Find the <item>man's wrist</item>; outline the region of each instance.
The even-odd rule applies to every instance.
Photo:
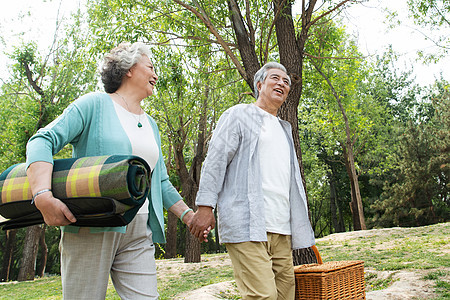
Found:
[[[205,206],[200,205],[199,207],[198,205],[198,210],[209,210],[213,211],[213,207],[205,205]]]

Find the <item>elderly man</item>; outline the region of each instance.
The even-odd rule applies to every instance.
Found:
[[[314,245],[314,235],[308,217],[306,198],[293,143],[290,123],[277,118],[277,111],[287,98],[291,82],[284,66],[278,63],[271,62],[264,65],[254,76],[254,87],[256,102],[252,104],[239,104],[229,109],[221,116],[210,143],[208,153],[202,169],[200,184],[196,200],[198,214],[194,217],[190,232],[203,241],[204,230],[215,225],[213,210],[217,204],[220,242],[225,243],[232,261],[236,282],[243,299],[294,299],[295,284],[291,249],[305,248]]]

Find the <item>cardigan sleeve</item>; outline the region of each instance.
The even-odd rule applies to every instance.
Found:
[[[74,143],[82,131],[85,125],[85,121],[83,116],[78,107],[73,103],[67,107],[61,115],[45,127],[38,130],[36,134],[31,137],[27,144],[26,155],[26,164],[27,168],[31,163],[38,161],[43,161],[53,163],[53,156],[60,151],[63,147],[69,143]]]
[[[167,210],[173,205],[177,202],[183,198],[181,196],[170,181],[169,178],[163,156],[161,146],[161,139],[158,127],[156,123],[153,118],[149,117],[151,125],[153,129],[155,138],[159,149],[159,158],[153,174],[160,180],[160,186],[161,196],[163,204],[163,207]]]

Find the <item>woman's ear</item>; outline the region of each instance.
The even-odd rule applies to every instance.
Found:
[[[135,66],[134,64],[128,71],[125,75],[126,76],[130,78],[131,77],[132,77]]]

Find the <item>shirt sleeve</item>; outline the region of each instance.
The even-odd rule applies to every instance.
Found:
[[[232,160],[239,147],[241,139],[241,132],[240,128],[241,124],[241,120],[237,116],[235,108],[231,108],[222,114],[214,131],[208,150],[207,156],[202,168],[199,189],[196,199],[196,206],[207,206],[216,207],[218,196],[223,186],[226,174],[227,167]]]

